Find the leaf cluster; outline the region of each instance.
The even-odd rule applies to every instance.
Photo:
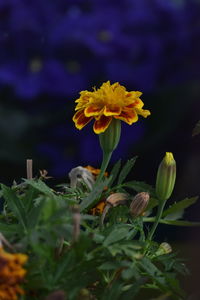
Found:
[[[55,191],[40,179],[24,180],[19,185],[15,184],[11,187],[1,184],[0,194],[2,198],[4,207],[0,217],[0,231],[13,247],[14,251],[28,254],[27,275],[24,283],[25,295],[22,299],[35,300],[46,299],[53,291],[64,290],[67,299],[71,300],[78,299],[98,299],[102,300],[121,299],[158,299],[161,295],[167,299],[184,299],[184,293],[179,285],[178,274],[187,275],[187,270],[184,264],[176,258],[174,253],[166,254],[160,252],[160,245],[154,241],[149,241],[147,237],[148,229],[147,224],[155,221],[154,210],[158,204],[154,188],[146,183],[133,180],[128,182],[124,181],[135,164],[136,158],[132,158],[121,168],[120,160],[114,167],[109,177],[105,178],[90,191],[84,188],[71,188],[67,185],[59,186]],[[130,199],[136,192],[150,192],[150,201],[144,216],[132,218],[129,209],[130,202],[110,209],[106,217],[104,227],[100,223],[101,216],[91,216],[90,209],[100,200],[115,192],[125,192],[130,195]],[[172,225],[191,225],[191,223],[182,220],[184,209],[196,202],[197,197],[192,197],[178,202],[165,209],[160,222]]]

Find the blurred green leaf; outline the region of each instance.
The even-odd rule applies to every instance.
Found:
[[[80,205],[80,210],[82,211],[87,208],[89,208],[95,205],[98,201],[100,197],[103,190],[104,190],[105,186],[108,186],[109,182],[110,182],[111,178],[106,178],[106,179],[100,182],[99,184],[95,185],[94,186],[93,190],[84,198],[83,199]]]
[[[174,214],[181,211],[184,211],[184,209],[190,206],[195,203],[198,199],[198,195],[197,197],[187,198],[184,199],[180,201],[175,203],[168,208],[169,209],[164,210],[163,214],[162,215],[163,218],[169,215]]]
[[[10,209],[17,218],[18,220],[22,225],[24,229],[25,231],[27,222],[26,212],[23,204],[20,198],[21,197],[17,197],[14,191],[10,188],[2,184],[1,183],[1,187],[3,192],[3,196],[5,199]]]
[[[144,183],[146,182],[138,181],[129,181],[131,182],[127,182],[123,184],[123,187],[127,187],[132,189],[136,191],[137,192],[148,192],[152,197],[156,198],[155,191],[155,190],[151,185]]]
[[[113,186],[112,185],[117,177],[118,174],[121,166],[121,160],[118,160],[117,162],[112,169],[109,176],[111,177],[111,179],[109,183],[109,186]]]
[[[127,235],[130,229],[129,227],[127,228],[116,228],[112,231],[110,233],[106,238],[103,243],[104,246],[107,246],[116,242],[125,238],[126,238]]]
[[[118,180],[118,184],[117,182],[118,186],[120,184],[122,184],[122,183],[126,178],[129,173],[133,167],[136,161],[137,157],[136,155],[135,157],[134,157],[126,162],[126,163],[122,169],[119,175]]]

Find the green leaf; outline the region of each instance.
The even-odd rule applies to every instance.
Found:
[[[123,184],[123,187],[127,187],[132,189],[136,191],[137,192],[148,192],[151,196],[155,198],[156,197],[155,193],[155,189],[150,185],[145,183],[146,182],[136,181],[129,181],[131,182],[127,182]]]
[[[170,225],[183,226],[187,226],[191,227],[196,226],[200,226],[200,222],[193,222],[187,221],[177,220],[173,220],[161,219],[161,223]]]
[[[152,209],[157,206],[158,206],[158,199],[151,197],[150,196],[149,202],[145,211],[151,210]]]
[[[121,165],[121,159],[117,161],[117,162],[112,169],[109,176],[111,177],[111,179],[109,185],[109,186],[113,186],[112,185],[114,182],[119,172]]]
[[[200,119],[195,126],[193,130],[192,135],[193,136],[200,134]]]
[[[21,229],[22,227],[20,225],[14,224],[10,224],[0,223],[0,232],[7,237],[11,236],[12,238],[16,233],[16,231],[17,233],[19,229],[19,225]]]
[[[150,261],[147,257],[143,257],[141,261],[140,260],[140,264],[146,273],[154,280],[160,285],[164,288],[167,289],[166,282],[164,276],[164,274]]]
[[[130,229],[129,227],[127,228],[117,228],[119,227],[116,228],[112,231],[110,233],[105,239],[103,243],[104,246],[107,246],[116,242],[125,238],[126,238],[127,235]]]
[[[107,187],[109,183],[111,179],[112,178],[106,178],[106,179],[100,182],[99,184],[95,185],[94,186],[93,190],[83,199],[80,205],[80,210],[82,211],[87,208],[89,209],[91,207],[95,205],[98,201],[101,194],[105,187],[106,185]]]
[[[25,183],[28,185],[32,186],[32,187],[40,192],[49,196],[55,197],[56,196],[53,192],[53,190],[46,185],[43,181],[39,180],[35,181],[37,180],[30,180],[24,179]]]
[[[118,184],[122,184],[122,183],[126,178],[129,173],[133,167],[136,161],[137,157],[136,155],[135,157],[134,157],[126,162],[126,163],[122,169],[119,175],[118,180]]]
[[[39,221],[42,211],[45,202],[43,198],[37,205],[38,206],[34,206],[28,215],[28,219],[27,224],[28,222],[28,228],[33,229],[36,227]]]
[[[200,226],[200,222],[193,222],[181,220],[171,220],[165,219],[161,219],[160,218],[159,223],[170,225],[181,226],[187,226],[191,227],[196,226]],[[143,222],[155,222],[155,218],[153,217],[144,217],[143,220]]]
[[[174,214],[180,211],[182,211],[186,208],[190,206],[195,203],[198,199],[198,197],[194,197],[190,198],[186,198],[176,203],[175,203],[172,205],[167,209],[163,212],[162,216],[163,218],[169,215]]]
[[[25,209],[22,202],[20,198],[16,196],[15,192],[10,188],[2,184],[1,183],[2,192],[3,190],[3,195],[10,209],[17,218],[25,230],[26,230],[26,224],[27,222]]]

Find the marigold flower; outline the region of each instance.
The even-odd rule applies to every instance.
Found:
[[[143,107],[144,104],[140,98],[142,93],[138,91],[134,91],[128,92],[125,87],[120,85],[118,82],[111,84],[110,81],[106,81],[99,89],[94,88],[94,91],[84,91],[80,92],[80,97],[75,101],[77,104],[75,110],[77,111],[74,116],[73,120],[77,129],[82,129],[86,125],[94,118],[95,120],[93,127],[94,132],[97,134],[103,133],[107,129],[111,122],[113,118],[121,120],[125,122],[130,125],[138,121],[138,115],[141,115],[146,118],[150,114],[150,110],[144,110]]]
[[[96,206],[90,210],[91,214],[94,215],[100,215],[102,214],[104,209],[106,205],[106,204],[105,200],[100,200]]]
[[[92,174],[95,178],[96,179],[98,175],[99,175],[101,170],[99,169],[97,169],[89,165],[84,167],[85,168],[92,173]],[[105,172],[104,175],[106,177],[108,177],[108,172]]]
[[[26,262],[28,258],[25,254],[21,254],[19,253],[15,254],[7,253],[0,245],[0,299],[3,300],[16,300],[18,299],[18,295],[20,295],[24,294],[24,292],[22,288],[20,288],[19,284],[23,281],[26,271],[23,267],[23,266]]]

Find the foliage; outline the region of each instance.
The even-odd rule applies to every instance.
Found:
[[[14,251],[28,254],[29,258],[26,266],[27,274],[24,286],[26,293],[21,299],[36,300],[45,299],[50,294],[59,290],[65,291],[66,299],[99,299],[103,300],[112,299],[156,299],[162,295],[174,299],[184,299],[185,295],[179,284],[178,276],[188,274],[187,268],[174,253],[164,253],[160,252],[161,246],[157,242],[148,240],[148,229],[145,222],[154,222],[155,217],[151,215],[153,210],[158,204],[154,188],[146,183],[137,181],[125,181],[135,162],[135,158],[128,161],[120,171],[120,161],[115,165],[108,178],[103,180],[96,185],[92,191],[82,188],[72,188],[68,185],[61,185],[55,189],[48,186],[43,180],[36,178],[29,180],[24,179],[20,184],[15,184],[10,187],[1,184],[0,193],[4,202],[4,207],[0,217],[0,231],[13,247]],[[104,224],[100,224],[101,216],[90,215],[90,208],[101,199],[105,199],[112,193],[125,192],[130,195],[130,200],[124,205],[119,205],[110,209],[105,217]],[[189,222],[181,220],[184,209],[196,202],[197,196],[179,201],[164,210],[160,223],[175,225],[194,225]],[[129,206],[133,192],[139,192],[147,190],[150,194],[149,205],[143,216],[133,218],[130,213]],[[200,225],[196,221],[195,225]]]

